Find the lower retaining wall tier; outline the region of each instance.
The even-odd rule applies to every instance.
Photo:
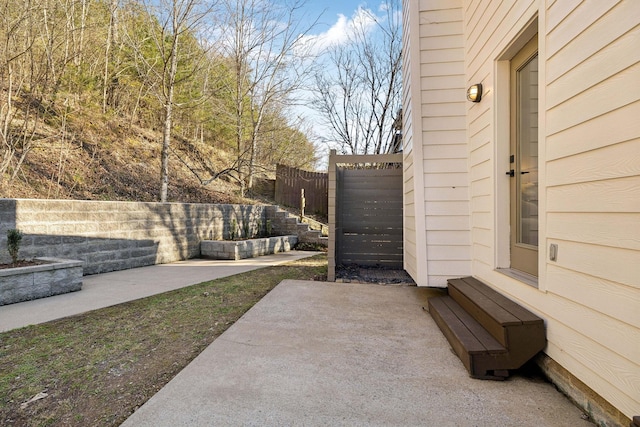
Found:
[[[37,258],[42,264],[24,267],[0,269],[0,305],[4,305],[56,295],[80,290],[82,286],[83,262],[81,261],[52,258]]]
[[[315,233],[310,231],[277,207],[272,205],[246,205],[132,202],[59,200],[0,199],[0,248],[6,247],[8,229],[19,229],[23,234],[20,256],[26,259],[49,257],[71,259],[83,261],[83,274],[89,275],[172,262],[200,257],[200,242],[204,240],[231,240],[232,236],[253,236],[268,233],[282,236],[296,234],[299,241],[310,242],[317,240]],[[0,250],[0,263],[11,262],[7,251]]]
[[[205,240],[200,243],[201,256],[204,258],[233,260],[237,260],[249,258],[280,252],[289,251],[297,243],[298,239],[296,235],[282,236],[235,241],[221,241]]]

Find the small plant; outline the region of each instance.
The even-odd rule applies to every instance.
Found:
[[[18,254],[20,247],[21,241],[23,236],[19,229],[9,229],[7,232],[7,248],[10,255],[12,259],[12,263],[16,264],[18,260]]]
[[[250,226],[248,222],[249,221],[245,222],[244,222],[242,227],[243,229],[244,236],[245,238],[249,238]]]
[[[262,224],[262,222],[258,220],[256,223],[256,227],[253,231],[253,236],[251,237],[259,237],[262,233],[263,229]]]
[[[266,233],[267,237],[268,237],[272,236],[273,228],[271,220],[267,220],[266,223]]]

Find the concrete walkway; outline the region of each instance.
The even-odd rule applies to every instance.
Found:
[[[539,379],[516,375],[503,382],[472,380],[427,312],[422,311],[427,297],[439,291],[405,286],[389,286],[298,281],[284,281],[250,310],[124,423],[124,427],[157,426],[568,426],[592,426],[581,417],[582,413],[551,385]]]
[[[219,278],[233,275],[269,266],[276,265],[315,255],[320,252],[290,251],[254,258],[236,261],[196,259],[100,274],[83,277],[83,287],[81,291],[30,301],[15,304],[0,306],[0,332],[22,327],[32,324],[37,324],[153,295]]]

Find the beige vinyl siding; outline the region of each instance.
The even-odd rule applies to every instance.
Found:
[[[413,171],[413,153],[409,152],[403,156],[403,192],[404,196],[403,203],[403,234],[404,240],[403,251],[403,260],[404,268],[413,278],[417,277],[416,240],[415,202],[415,197]],[[405,136],[403,126],[403,139]]]
[[[637,88],[640,84],[640,1],[599,1],[595,2],[512,0],[470,0],[464,2],[465,86],[482,81],[485,91],[481,104],[467,104],[467,122],[473,266],[473,274],[546,319],[548,344],[545,352],[628,417],[640,414],[640,256],[640,102]],[[499,211],[503,207],[497,190],[504,174],[505,159],[495,157],[500,141],[500,122],[509,118],[501,115],[496,62],[537,13],[541,67],[540,120],[540,273],[538,290],[495,271],[498,264]],[[548,261],[548,248],[551,243],[558,244],[558,261]]]
[[[574,310],[576,315],[562,319],[553,331],[561,338],[571,337],[557,343],[552,356],[561,363],[573,363],[580,372],[578,376],[629,417],[640,414],[640,264],[640,121],[640,97],[636,89],[640,86],[640,2],[601,1],[596,4],[581,4],[572,9],[562,8],[556,2],[546,12],[554,24],[547,32],[548,77],[547,96],[547,244],[556,243],[559,249],[558,263],[547,263],[547,288],[550,298],[562,301],[557,310]],[[579,134],[586,135],[582,140],[573,140]]]
[[[462,21],[463,13],[461,1],[420,1],[420,82],[421,96],[420,113],[422,130],[421,137],[422,152],[421,163],[424,185],[420,201],[423,205],[428,278],[425,284],[431,286],[446,286],[446,279],[471,273],[471,243],[469,195],[468,148],[466,137],[466,115],[464,65],[464,45]]]
[[[417,19],[411,17],[417,13],[408,5],[404,5],[403,10],[403,108],[403,226],[404,247],[403,260],[404,268],[418,283],[418,266],[416,250],[417,245],[415,192],[414,161],[414,152],[413,148],[414,138],[414,105],[414,93],[419,96],[419,90],[414,92],[413,81],[414,74],[412,68],[419,70],[419,49],[412,49],[412,39],[416,45],[419,39],[411,30],[413,21],[417,24]],[[415,78],[420,79],[418,74]]]

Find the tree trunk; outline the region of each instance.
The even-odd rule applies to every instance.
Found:
[[[111,61],[111,47],[114,41],[117,17],[118,0],[111,0],[110,11],[110,19],[105,50],[105,61],[103,79],[103,100],[102,111],[104,115],[107,111],[107,107],[108,89],[110,84],[109,77],[109,65]]]
[[[170,70],[168,76],[168,84],[166,88],[165,107],[165,112],[161,161],[161,186],[160,201],[163,203],[167,202],[169,171],[169,154],[171,135],[173,103],[175,80],[177,72],[178,58],[178,41],[179,33],[176,29],[174,32],[174,38],[172,46]]]
[[[247,188],[250,192],[253,186],[253,181],[255,169],[256,154],[257,146],[257,141],[255,137],[252,137],[252,143],[250,153],[250,158],[248,171],[247,184]]]
[[[170,139],[172,119],[172,102],[169,99],[165,104],[165,113],[161,159],[161,184],[160,201],[163,203],[167,202],[169,167],[169,157]]]
[[[264,112],[264,108],[260,108],[259,111],[257,120],[254,121],[251,142],[251,146],[249,167],[247,183],[247,187],[250,192],[253,187],[253,183],[255,172],[256,159],[257,155],[258,145],[259,132],[262,126],[262,121]]]

